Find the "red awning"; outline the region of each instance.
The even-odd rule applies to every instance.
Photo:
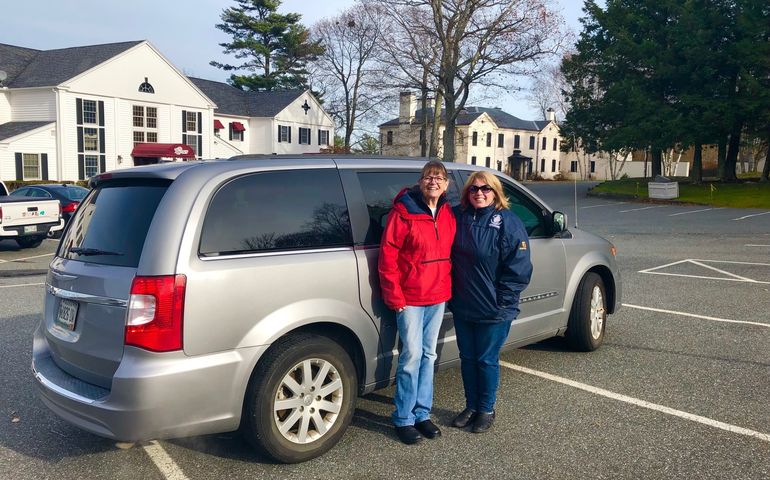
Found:
[[[131,157],[160,157],[183,158],[195,158],[196,156],[194,150],[189,146],[184,144],[148,143],[136,143],[131,153]]]
[[[239,122],[231,122],[232,128],[235,131],[241,132],[246,130],[243,124]]]
[[[214,122],[214,129],[224,129],[224,127],[221,121],[217,119],[215,119]]]

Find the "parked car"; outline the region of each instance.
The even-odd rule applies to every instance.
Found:
[[[61,206],[58,200],[47,198],[31,198],[9,195],[6,185],[0,180],[0,239],[14,239],[20,248],[34,248],[40,245],[49,233],[60,231],[64,228],[64,221],[61,214]]]
[[[65,226],[69,221],[80,203],[87,194],[89,190],[80,186],[68,184],[42,184],[36,185],[25,186],[11,192],[10,196],[18,196],[45,199],[53,199],[58,200],[61,206],[61,213],[64,220]],[[57,239],[61,234],[62,230],[55,232],[50,232],[49,235]]]
[[[381,301],[377,270],[378,244],[393,197],[402,188],[417,182],[423,162],[377,158],[281,156],[275,157],[239,157],[228,161],[190,162],[141,167],[99,174],[62,239],[46,278],[45,314],[34,335],[32,367],[43,402],[63,419],[98,435],[126,442],[231,431],[241,427],[249,441],[278,461],[297,462],[316,457],[335,445],[351,422],[357,396],[392,384],[397,363],[398,343],[395,316]],[[607,315],[620,306],[621,284],[613,245],[598,236],[567,226],[566,218],[508,176],[495,172],[500,177],[513,208],[528,229],[534,275],[521,300],[521,315],[512,325],[507,349],[562,335],[575,349],[591,351],[603,342]],[[437,365],[446,368],[459,360],[451,313],[447,312],[439,341]],[[452,181],[448,193],[451,203],[458,204],[461,185],[470,173],[482,167],[446,163]]]

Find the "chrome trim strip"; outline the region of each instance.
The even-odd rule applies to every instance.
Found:
[[[88,398],[69,391],[55,384],[33,369],[36,380],[46,388],[63,397],[86,404],[91,405],[97,402],[97,400]]]
[[[199,260],[206,262],[211,261],[237,259],[267,257],[306,254],[338,252],[353,251],[354,247],[335,247],[333,248],[300,250],[280,251],[260,252],[228,255],[226,254],[218,256],[199,256]]]
[[[126,300],[99,296],[64,290],[53,286],[49,284],[46,284],[47,291],[56,297],[81,302],[111,306],[122,307],[128,307],[128,301]]]
[[[520,298],[519,303],[525,303],[554,297],[560,295],[555,291],[551,291],[553,292],[548,292],[541,294]]]

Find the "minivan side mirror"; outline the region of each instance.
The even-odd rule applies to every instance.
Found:
[[[552,220],[553,230],[556,236],[566,231],[568,227],[567,216],[563,213],[555,210],[552,214]]]

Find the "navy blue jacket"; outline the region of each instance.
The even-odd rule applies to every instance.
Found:
[[[520,294],[528,286],[532,273],[532,265],[530,260],[529,241],[524,225],[516,215],[507,209],[495,210],[494,204],[481,209],[455,207],[454,211],[457,223],[457,227],[451,255],[452,263],[452,297],[449,305],[456,319],[474,322],[495,322],[510,321],[516,318],[519,312],[518,306]]]

